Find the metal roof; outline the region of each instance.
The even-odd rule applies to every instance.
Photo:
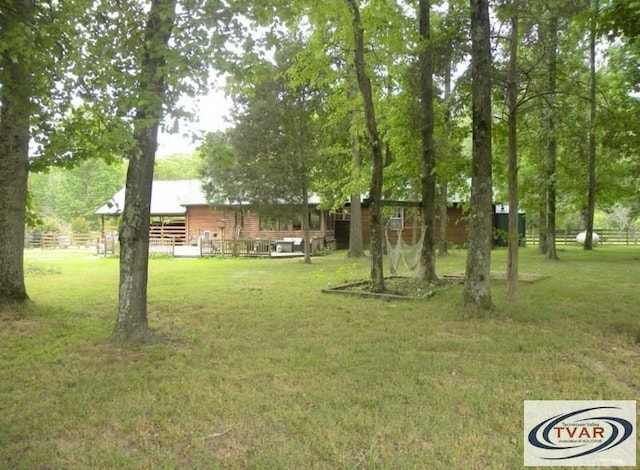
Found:
[[[174,180],[172,181],[154,181],[152,187],[151,204],[150,211],[152,216],[171,215],[184,215],[186,212],[185,202],[198,200],[203,201],[196,204],[206,204],[206,199],[202,191],[200,180]],[[123,187],[108,201],[95,212],[98,215],[117,215],[121,214],[124,207],[125,197],[125,188]]]
[[[209,205],[200,180],[174,180],[172,181],[154,181],[152,186],[151,207],[151,216],[157,216],[184,215],[186,212],[186,206],[199,205]],[[108,201],[95,211],[96,215],[108,215],[115,216],[121,214],[124,207],[125,197],[125,188],[123,187]],[[315,195],[310,195],[309,200],[309,204],[315,205],[320,203],[319,197]]]

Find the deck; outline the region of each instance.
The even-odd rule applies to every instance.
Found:
[[[202,257],[201,248],[198,246],[173,246],[173,257],[180,258],[197,258]],[[255,256],[259,256],[273,258],[295,258],[304,257],[304,252],[282,252],[273,251]],[[224,254],[220,253],[218,254],[208,254],[203,256],[219,256]],[[225,253],[224,255],[231,256],[231,253]],[[150,252],[154,252],[154,250],[150,246]],[[246,254],[243,256],[252,256]]]

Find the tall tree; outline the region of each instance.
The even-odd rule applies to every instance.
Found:
[[[586,212],[586,230],[584,246],[584,250],[592,250],[593,246],[593,236],[596,192],[596,117],[597,110],[596,95],[597,88],[596,79],[596,38],[597,34],[598,0],[591,0],[592,5],[589,24],[589,101],[590,105],[588,141],[589,141],[588,154],[588,184]]]
[[[201,149],[205,162],[203,169],[204,187],[212,203],[228,200],[245,203],[266,214],[300,220],[305,242],[305,261],[310,263],[309,214],[309,198],[311,174],[317,159],[316,142],[321,111],[318,105],[318,94],[306,79],[300,79],[292,65],[297,59],[297,53],[304,49],[304,45],[293,37],[282,37],[278,42],[278,48],[273,57],[274,62],[261,60],[255,62],[254,73],[249,77],[238,76],[231,78],[237,80],[233,116],[236,125],[227,132],[233,152],[220,152],[220,141],[211,136]]]
[[[32,46],[34,38],[34,20],[35,2],[31,0],[11,0],[3,3],[0,10],[0,303],[26,301],[28,297],[24,281],[23,255],[29,160],[30,120],[33,113],[32,97],[33,91],[34,58],[32,54]]]
[[[383,267],[382,218],[381,204],[382,200],[383,166],[384,160],[376,116],[372,88],[365,56],[364,28],[361,20],[359,3],[355,0],[345,0],[351,13],[352,27],[354,46],[354,61],[358,83],[363,102],[365,122],[369,146],[372,157],[372,174],[369,194],[370,200],[370,248],[372,261],[371,266],[371,279],[374,291],[382,293],[385,289],[385,284]]]
[[[507,278],[508,282],[507,297],[510,303],[515,303],[518,299],[518,258],[519,242],[518,219],[519,204],[518,193],[518,170],[517,137],[518,79],[518,35],[519,7],[518,0],[511,0],[512,11],[511,16],[511,29],[509,45],[509,64],[507,90],[508,122],[508,192],[509,198],[508,233],[508,247]]]
[[[81,24],[95,20],[91,8],[95,3],[88,0],[77,0],[73,2],[38,2],[30,0],[7,0],[0,3],[0,97],[2,101],[0,121],[0,172],[3,180],[0,201],[0,260],[0,297],[6,296],[6,300],[26,300],[23,276],[24,214],[27,197],[27,171],[42,171],[52,166],[69,167],[89,157],[104,156],[115,147],[112,142],[96,144],[94,131],[100,126],[87,125],[91,111],[81,113],[74,103],[81,93],[78,84],[84,76],[76,71],[80,64],[96,68],[94,61],[86,58],[85,37]]]
[[[210,71],[221,59],[225,39],[233,28],[233,19],[224,2],[211,2],[207,0],[147,0],[143,2],[91,2],[83,21],[77,27],[78,35],[82,38],[84,59],[76,62],[73,75],[76,79],[77,94],[97,121],[117,124],[109,137],[129,161],[125,192],[125,203],[120,230],[120,277],[118,311],[112,337],[124,341],[145,341],[151,338],[147,317],[148,243],[149,209],[159,126],[176,126],[179,120],[192,116],[179,101],[184,95],[195,96],[208,88]]]
[[[444,93],[443,100],[445,109],[444,112],[444,130],[448,141],[452,134],[451,127],[452,112],[451,87],[453,68],[453,45],[454,41],[452,37],[448,37],[445,41],[443,53],[443,71]],[[439,230],[437,243],[439,256],[448,256],[448,238],[447,234],[448,218],[448,180],[443,177],[438,177],[439,193]],[[452,17],[454,10],[453,2],[449,2],[447,17]]]
[[[144,31],[143,54],[138,80],[139,101],[134,121],[134,133],[135,147],[130,151],[125,192],[125,202],[119,236],[120,244],[120,272],[118,312],[113,334],[117,340],[130,341],[148,341],[151,337],[148,327],[147,312],[147,295],[150,205],[155,155],[157,147],[158,129],[163,117],[163,106],[165,105],[167,88],[165,78],[167,71],[167,58],[169,54],[169,43],[176,16],[176,0],[152,0]]]
[[[463,60],[468,57],[469,51],[468,39],[469,21],[468,15],[464,6],[467,1],[455,0],[449,0],[447,12],[442,21],[440,32],[441,54],[436,54],[436,58],[441,57],[440,72],[442,79],[442,115],[442,132],[436,142],[437,153],[436,168],[439,191],[439,211],[438,256],[444,256],[448,255],[448,218],[449,196],[450,188],[455,190],[456,180],[463,180],[466,185],[466,176],[460,168],[461,146],[460,126],[456,122],[454,113],[456,106],[456,99],[453,76]]]
[[[433,47],[431,43],[430,0],[420,0],[418,8],[420,39],[419,66],[420,72],[421,144],[421,197],[424,235],[421,251],[418,277],[429,282],[437,280],[436,269],[435,236],[436,181],[435,168],[436,160],[434,142],[434,123],[435,123],[433,102],[434,98],[433,85]]]
[[[362,218],[362,202],[360,192],[356,190],[351,192],[350,199],[349,247],[348,252],[348,257],[358,258],[364,256],[364,248]],[[356,181],[360,180],[360,174],[362,170],[362,162],[360,150],[359,125],[358,115],[356,105],[356,85],[352,83],[349,87],[349,101],[351,104],[351,108],[349,112],[350,121],[349,138],[350,148],[352,159],[352,180]]]
[[[467,254],[465,281],[463,291],[464,304],[472,310],[486,310],[492,308],[490,284],[490,272],[492,241],[492,166],[491,143],[492,116],[491,109],[491,67],[492,61],[490,39],[490,24],[488,0],[470,0],[472,53],[471,57],[472,77],[472,182],[469,219],[469,242]]]
[[[557,138],[556,100],[557,86],[557,64],[558,42],[558,18],[556,13],[552,11],[547,26],[547,75],[548,85],[546,101],[547,102],[546,125],[547,148],[546,179],[546,254],[548,259],[558,259],[556,248],[556,219],[557,177],[556,172],[558,143]]]

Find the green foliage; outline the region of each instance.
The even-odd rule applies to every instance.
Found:
[[[197,153],[187,155],[175,155],[159,158],[155,161],[154,180],[168,180],[195,179],[199,178],[201,161]]]
[[[202,182],[202,186],[211,204],[223,204],[229,201],[242,202],[247,199],[243,191],[244,186],[242,180],[236,176],[236,172],[239,168],[236,154],[230,142],[230,137],[228,133],[215,132],[206,134],[204,141],[198,149],[198,153],[202,160],[199,172]]]
[[[585,4],[550,4],[554,8],[543,15],[534,14],[541,9],[536,2],[520,2],[521,10],[519,64],[518,146],[520,162],[519,173],[522,205],[532,217],[537,216],[541,204],[545,205],[545,188],[549,179],[545,161],[549,132],[544,125],[549,113],[548,102],[553,98],[555,109],[555,129],[558,146],[558,161],[555,176],[558,200],[558,220],[579,220],[587,199],[587,166],[589,122],[589,88],[588,65],[584,58],[588,47],[587,34],[590,11]],[[631,94],[637,81],[637,67],[632,55],[633,45],[627,41],[606,42],[602,40],[599,44],[608,59],[600,61],[597,79],[597,121],[596,125],[597,157],[597,184],[596,202],[600,208],[606,208],[619,202],[631,206],[636,193],[638,156],[638,119],[631,117],[638,114],[640,103]],[[497,198],[504,200],[506,193],[506,113],[504,97],[508,43],[501,41],[495,55],[496,73],[494,96],[495,107],[501,110],[501,119],[494,127],[494,144],[497,164],[494,168]],[[557,91],[551,96],[547,90],[548,82],[542,70],[548,48],[543,34],[547,17],[554,12],[559,17],[560,37],[558,53]],[[499,9],[498,13],[504,16],[508,14]]]
[[[600,27],[602,32],[612,37],[623,35],[627,38],[633,41],[637,41],[640,36],[640,3],[636,0],[614,0],[605,3],[600,19]]]
[[[72,168],[88,160],[102,160],[109,163],[113,163],[121,160],[123,156],[130,152],[132,144],[132,132],[128,124],[116,117],[105,115],[88,105],[83,105],[69,110],[69,114],[57,124],[40,144],[40,152],[31,160],[31,171],[38,172],[47,171],[52,167]]]
[[[27,197],[26,218],[26,222],[25,224],[27,228],[34,228],[42,222],[35,209],[33,200],[33,196],[31,192],[28,192]]]
[[[89,222],[89,228],[94,230],[98,228],[100,222],[94,212],[107,201],[124,185],[125,177],[125,166],[121,163],[109,164],[102,160],[87,160],[70,169],[53,169],[49,172],[32,174],[29,181],[30,191],[34,213],[40,217],[53,217],[70,224],[74,219],[80,217]]]
[[[238,76],[233,78],[245,87],[237,90],[234,98],[235,106],[233,114],[236,125],[224,134],[210,134],[199,150],[206,162],[202,170],[204,186],[212,203],[224,200],[248,203],[254,206],[265,208],[277,206],[285,202],[301,204],[304,193],[308,191],[310,175],[316,158],[316,134],[319,122],[319,94],[310,82],[291,81],[288,74],[291,69],[294,56],[304,48],[295,38],[282,37],[274,58],[275,64],[268,61],[260,61],[252,77]]]
[[[48,234],[57,234],[66,232],[65,224],[64,221],[54,217],[43,217],[39,223],[38,228],[41,233]]]
[[[126,140],[120,123],[109,117],[92,103],[78,105],[83,77],[79,72],[80,64],[87,67],[109,67],[90,55],[90,51],[85,45],[86,38],[81,25],[90,18],[93,1],[79,0],[72,2],[34,2],[33,17],[28,26],[5,29],[10,36],[0,41],[0,52],[8,54],[11,60],[25,64],[32,71],[29,91],[31,104],[28,112],[31,123],[30,165],[34,171],[43,171],[50,166],[71,166],[88,158],[119,158],[118,151]],[[0,12],[1,17],[14,24],[12,7],[7,3]],[[20,2],[15,2],[15,11],[24,9]],[[101,51],[101,57],[111,57],[111,54],[103,54],[106,49]]]
[[[72,232],[76,234],[84,234],[89,233],[91,229],[89,221],[85,217],[80,216],[72,218],[70,225]]]

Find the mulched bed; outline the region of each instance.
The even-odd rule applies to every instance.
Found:
[[[356,281],[321,290],[326,293],[334,293],[391,300],[422,300],[430,298],[438,292],[462,284],[464,280],[464,272],[454,272],[443,276],[435,283],[427,283],[423,281],[419,281],[413,277],[393,276],[385,278],[385,293],[373,292],[371,280]],[[519,281],[532,283],[549,277],[532,273],[519,273]],[[506,280],[506,272],[491,272],[491,280]]]
[[[370,280],[352,282],[329,288],[323,289],[322,292],[329,293],[335,293],[392,300],[422,300],[430,298],[437,292],[452,287],[461,283],[460,279],[445,279],[441,280],[436,283],[428,283],[423,281],[419,281],[413,277],[394,276],[385,278],[385,285],[386,291],[382,293],[372,291],[372,284]]]

